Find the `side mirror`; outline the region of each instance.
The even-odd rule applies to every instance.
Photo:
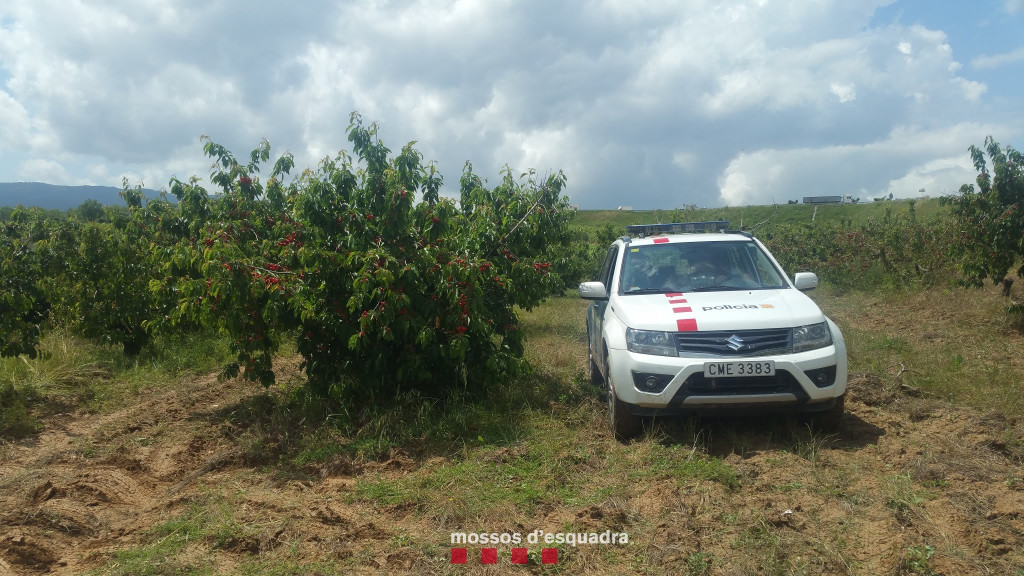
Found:
[[[808,291],[812,290],[818,286],[819,281],[816,274],[808,272],[799,272],[794,275],[794,286],[801,291]]]
[[[584,282],[579,285],[578,291],[581,298],[589,300],[603,300],[608,298],[607,290],[602,282]]]

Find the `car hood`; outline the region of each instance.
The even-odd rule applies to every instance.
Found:
[[[613,311],[626,326],[638,329],[673,331],[696,331],[741,330],[792,327],[824,321],[824,316],[816,304],[802,292],[792,288],[775,290],[679,293],[644,295],[615,295],[609,303]]]

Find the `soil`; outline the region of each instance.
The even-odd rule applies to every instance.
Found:
[[[935,550],[927,565],[932,574],[1013,574],[1024,565],[1024,474],[1021,423],[913,395],[865,374],[853,375],[842,433],[830,440],[811,441],[799,451],[782,449],[770,426],[750,423],[741,444],[710,422],[708,451],[740,473],[736,489],[716,482],[655,482],[593,506],[542,505],[530,520],[536,528],[572,525],[583,531],[628,530],[633,561],[609,567],[596,548],[575,549],[570,560],[578,573],[699,573],[694,558],[711,558],[706,574],[764,574],[773,563],[810,574],[921,574],[904,561],[910,548]],[[348,497],[361,478],[398,477],[445,464],[446,458],[394,454],[390,459],[288,473],[247,462],[243,437],[225,433],[225,413],[263,390],[238,380],[220,383],[211,375],[170,389],[149,391],[127,407],[110,414],[63,413],[49,418],[41,434],[0,448],[0,574],[78,574],[110,565],[114,552],[153,543],[153,528],[185,513],[205,492],[227,490],[238,528],[215,543],[199,542],[198,557],[213,557],[212,572],[230,574],[251,557],[296,562],[338,561],[361,573],[469,573],[475,569],[448,564],[449,528],[408,509]],[[417,534],[435,547],[402,545],[405,534]],[[515,457],[516,445],[495,450],[494,459]],[[592,474],[593,463],[582,462],[580,469]]]

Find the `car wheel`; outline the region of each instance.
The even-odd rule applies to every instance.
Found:
[[[817,430],[830,433],[838,432],[840,427],[842,418],[845,412],[845,393],[837,398],[833,407],[821,413],[814,414],[811,419],[811,426]]]
[[[642,429],[640,417],[631,413],[628,409],[627,404],[619,400],[616,396],[611,376],[611,370],[608,369],[609,377],[605,379],[607,383],[606,390],[607,397],[609,422],[611,430],[616,438],[621,441],[628,440],[638,435]],[[606,358],[606,367],[608,366]]]
[[[604,379],[595,361],[592,352],[589,355],[589,379],[591,384],[597,387],[603,387]]]

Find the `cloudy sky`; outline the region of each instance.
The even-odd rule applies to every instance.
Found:
[[[411,139],[455,186],[465,160],[494,182],[501,167],[566,172],[570,200],[584,208],[708,206],[762,204],[821,194],[905,197],[949,193],[974,178],[966,149],[990,134],[1004,144],[1024,145],[1024,0],[935,1],[931,0],[609,0],[553,2],[549,0],[433,0],[281,3],[264,0],[5,0],[0,6],[0,180],[120,186],[122,176],[151,188],[165,187],[170,176],[208,178],[210,162],[200,154],[203,133],[243,156],[265,136],[276,154],[290,150],[301,169],[348,147],[345,132],[352,110],[379,124],[384,142],[395,151]]]

